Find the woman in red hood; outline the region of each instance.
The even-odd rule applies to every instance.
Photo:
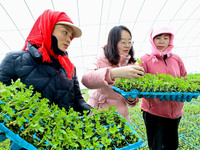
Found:
[[[178,127],[181,117],[184,113],[182,108],[183,108],[184,103],[175,101],[161,101],[157,99],[148,98],[150,99],[142,98],[141,102],[141,106],[140,106],[143,111],[143,116],[146,127],[149,149],[154,150],[176,150],[178,147]],[[184,65],[180,57],[172,53],[174,35],[170,27],[163,27],[161,28],[154,28],[150,35],[150,41],[152,52],[151,54],[147,54],[141,57],[141,61],[143,62],[143,66],[145,69],[145,73],[149,73],[153,74],[160,73],[169,74],[175,77],[184,77],[187,73]]]
[[[67,50],[73,38],[77,38],[81,36],[82,33],[80,29],[74,25],[71,19],[63,12],[56,11],[46,10],[39,16],[32,28],[26,40],[24,45],[23,50],[10,52],[6,56],[2,62],[0,66],[0,81],[7,85],[11,85],[11,80],[15,81],[20,78],[23,83],[28,86],[33,85],[35,91],[39,92],[43,95],[41,96],[49,99],[51,103],[57,104],[60,108],[64,108],[67,110],[71,107],[82,114],[85,109],[89,111],[92,107],[86,103],[81,94],[75,68],[69,59],[68,56]]]

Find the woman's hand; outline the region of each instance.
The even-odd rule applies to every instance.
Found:
[[[131,102],[135,102],[136,100],[136,98],[132,98],[130,95],[129,98],[127,100]]]
[[[129,79],[142,78],[144,75],[144,68],[137,65],[131,65],[127,66],[121,67],[111,69],[111,77],[112,79],[117,78],[124,78]]]

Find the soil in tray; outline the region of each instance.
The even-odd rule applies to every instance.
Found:
[[[22,134],[24,130],[21,130],[19,134],[19,136],[27,142],[31,144],[35,143],[34,142],[33,135],[34,135],[33,131],[32,133],[30,132],[25,135]]]
[[[118,139],[114,141],[113,144],[118,148],[120,148],[128,146],[127,141],[126,143],[125,139]]]
[[[16,134],[19,132],[20,128],[18,124],[12,124],[11,120],[8,120],[5,124],[6,127],[10,130]]]
[[[138,142],[138,138],[134,135],[136,134],[131,134],[133,135],[126,136],[125,138],[128,143],[131,144]]]
[[[115,150],[115,148],[112,142],[108,147],[103,146],[102,149],[103,150]]]

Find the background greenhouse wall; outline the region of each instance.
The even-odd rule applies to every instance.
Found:
[[[1,0],[0,3],[0,63],[7,52],[19,50],[24,46],[24,42],[33,24],[37,18],[44,10],[49,9],[63,11],[67,13],[72,18],[73,22],[81,28],[83,32],[82,38],[74,39],[68,50],[70,58],[77,68],[78,79],[81,80],[82,76],[90,62],[101,53],[101,47],[106,44],[108,33],[113,26],[120,25],[126,25],[131,31],[133,36],[135,55],[137,59],[146,53],[150,53],[149,40],[149,34],[152,27],[160,25],[169,25],[173,27],[175,35],[173,54],[174,53],[178,54],[184,62],[188,73],[200,72],[200,24],[199,14],[200,14],[200,0],[181,0],[177,1],[171,0],[143,0],[139,1],[135,0],[84,0],[85,1],[77,0],[72,1],[70,0],[20,0],[16,1],[10,0]],[[81,89],[85,88],[80,81]]]

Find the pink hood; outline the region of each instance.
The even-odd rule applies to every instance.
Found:
[[[151,33],[150,34],[150,42],[152,51],[151,55],[155,58],[151,60],[154,62],[156,61],[157,63],[157,58],[155,57],[164,57],[162,56],[167,55],[169,58],[172,54],[171,51],[174,46],[173,44],[174,36],[173,32],[171,27],[167,27],[167,26],[165,27],[152,29]],[[153,38],[158,35],[160,34],[164,34],[162,33],[167,33],[171,34],[170,41],[168,48],[163,52],[159,51],[156,47],[153,41]]]

